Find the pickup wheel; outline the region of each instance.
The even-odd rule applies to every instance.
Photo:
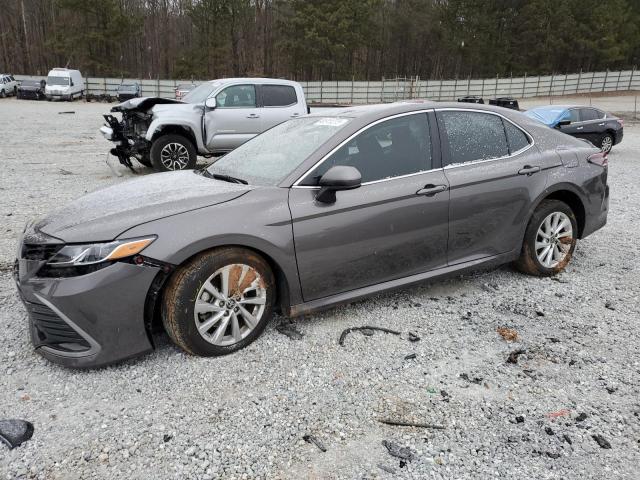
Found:
[[[182,135],[172,134],[159,137],[155,140],[151,146],[150,155],[151,163],[154,169],[161,172],[170,171],[192,169],[196,167],[197,154],[196,150],[191,141]]]

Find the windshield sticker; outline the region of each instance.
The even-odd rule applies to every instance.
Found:
[[[321,119],[314,123],[314,125],[321,126],[341,126],[345,124],[348,120],[346,119],[334,117],[326,117]]]

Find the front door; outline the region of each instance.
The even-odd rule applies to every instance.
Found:
[[[450,185],[448,259],[450,265],[472,261],[509,252],[521,247],[524,230],[528,221],[528,213],[532,203],[545,188],[548,168],[562,164],[560,158],[554,151],[544,156],[533,146],[527,134],[514,124],[498,115],[488,112],[451,109],[436,112],[442,141],[444,172]]]
[[[448,207],[448,185],[439,163],[439,152],[433,153],[427,114],[423,112],[402,116],[374,124],[350,140],[307,175],[299,185],[290,190],[289,204],[292,213],[295,248],[304,300],[308,301],[446,266]],[[337,192],[335,204],[324,204],[315,200],[318,179],[333,165],[348,165],[356,167],[361,173],[363,184],[358,189]]]
[[[216,108],[207,110],[205,114],[205,126],[207,138],[207,149],[211,151],[228,151],[237,147],[262,131],[261,118],[256,101],[256,87],[252,84],[243,84],[241,85],[230,85],[216,95]]]

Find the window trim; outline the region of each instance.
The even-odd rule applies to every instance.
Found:
[[[340,143],[324,156],[297,179],[290,188],[311,189],[318,189],[322,187],[315,185],[299,185],[306,177],[337,151],[352,140],[357,136],[378,124],[393,119],[411,115],[423,114],[428,115],[429,112],[434,112],[433,108],[406,112],[393,115],[379,119],[361,128]],[[431,169],[398,176],[381,179],[362,183],[361,186],[369,185],[382,182],[419,175],[442,169],[441,167]],[[433,139],[431,139],[432,153],[432,163],[433,161]],[[432,136],[431,128],[429,128],[429,135]],[[431,120],[427,119],[429,126]]]
[[[261,108],[289,108],[296,105],[300,103],[298,97],[298,93],[295,86],[291,85],[271,83],[260,84]],[[293,89],[296,100],[294,103],[283,105],[266,106],[264,100],[264,88],[269,86],[275,86],[291,88]]]
[[[218,91],[214,94],[206,98],[210,98],[212,97],[216,99],[216,103],[217,105],[217,96],[223,92],[228,88],[236,87],[241,86],[252,86],[254,89],[254,106],[235,106],[231,107],[221,106],[216,105],[216,110],[217,109],[254,109],[258,108],[258,85],[254,83],[240,83],[238,84],[232,84],[224,86]]]
[[[441,168],[445,169],[458,168],[481,163],[501,160],[517,156],[533,147],[535,144],[535,139],[529,132],[502,114],[493,111],[468,108],[462,108],[449,107],[445,108],[436,108],[435,113],[443,111],[461,111],[474,112],[488,114],[497,116],[510,123],[523,132],[530,141],[529,145],[517,151],[505,156],[487,159],[482,159],[461,163],[445,165]],[[446,137],[446,133],[441,129],[441,136]],[[505,132],[505,137],[508,146],[508,140],[506,137],[506,130]]]

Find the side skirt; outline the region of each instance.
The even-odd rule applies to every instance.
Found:
[[[502,254],[444,267],[426,272],[365,287],[307,302],[291,306],[286,314],[291,317],[298,316],[315,312],[339,305],[353,302],[365,297],[380,293],[399,289],[428,280],[439,279],[460,274],[478,267],[488,268],[498,266],[516,260],[520,253],[520,249]]]

